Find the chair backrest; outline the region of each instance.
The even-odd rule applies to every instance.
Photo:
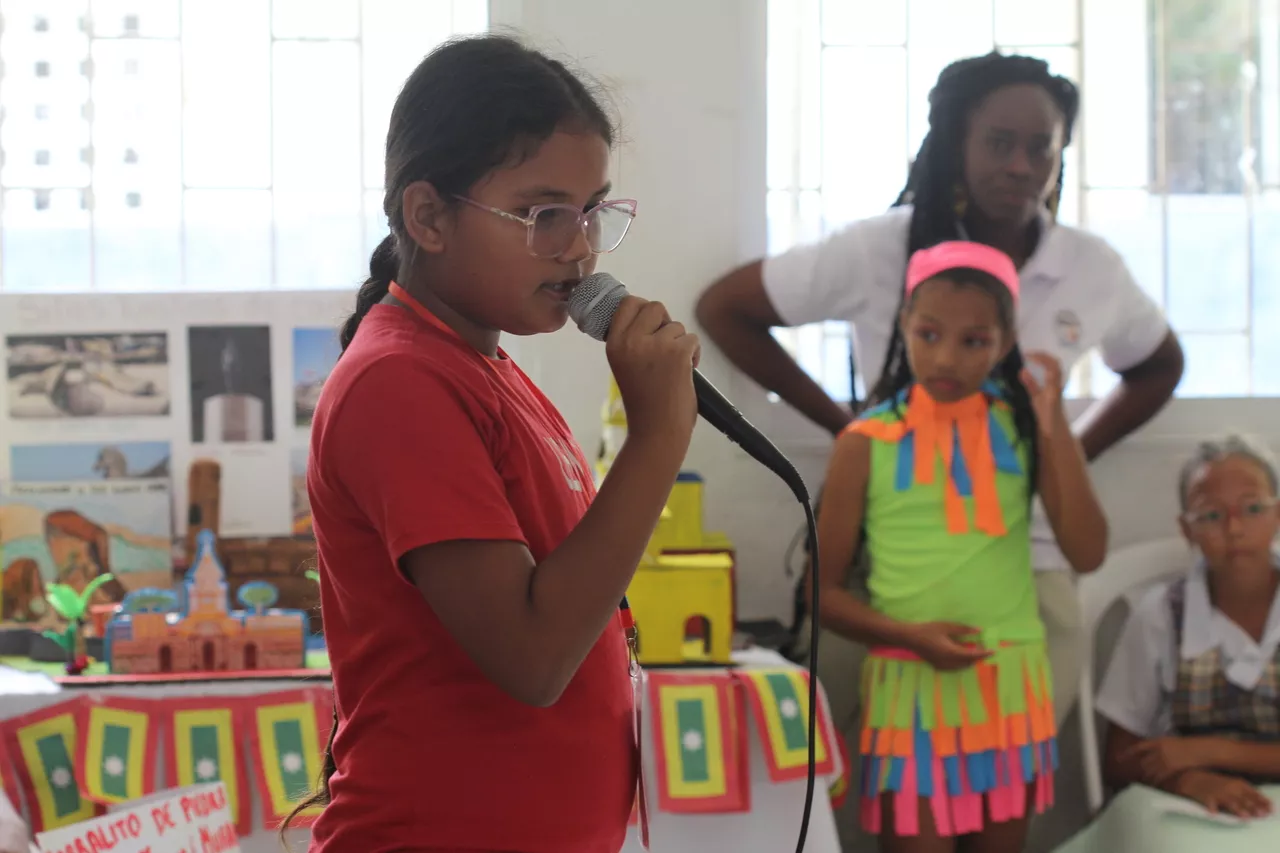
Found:
[[[1079,713],[1081,744],[1085,773],[1086,795],[1091,813],[1100,810],[1103,801],[1100,750],[1097,736],[1094,706],[1096,635],[1103,619],[1115,603],[1155,581],[1184,573],[1191,566],[1191,551],[1186,541],[1180,538],[1169,538],[1130,546],[1113,552],[1097,572],[1081,578],[1076,588],[1081,608],[1084,645],[1079,688]]]

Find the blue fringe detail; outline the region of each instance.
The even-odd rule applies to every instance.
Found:
[[[894,757],[890,759],[891,763],[885,785],[886,790],[897,791],[901,789],[902,783],[902,778],[905,766],[906,759],[902,757]]]
[[[952,432],[952,463],[951,478],[960,496],[970,497],[973,493],[972,481],[962,455],[958,430]]]
[[[1023,469],[1018,457],[1003,428],[996,419],[994,412],[988,411],[989,431],[991,447],[997,470],[1016,475],[1023,475]]]
[[[959,796],[963,793],[961,784],[960,767],[959,758],[956,756],[944,757],[942,761],[948,794],[954,797]]]
[[[860,763],[862,795],[873,798],[884,792],[901,791],[907,760],[915,763],[918,796],[930,798],[944,786],[948,796],[960,796],[966,787],[969,792],[983,794],[1015,783],[1030,784],[1051,767],[1057,770],[1059,754],[1056,738],[1041,744],[1030,744],[1020,747],[1021,779],[1013,779],[1011,764],[1006,753],[996,749],[942,758],[940,778],[934,771],[934,755],[930,733],[923,730],[917,709],[913,737],[913,755],[909,758],[889,756],[862,755]],[[873,732],[873,742],[879,738],[882,732]],[[885,781],[881,786],[882,773]]]
[[[892,409],[894,405],[894,401],[890,400],[878,404],[863,411],[858,419],[863,419],[884,413]]]
[[[875,791],[879,790],[881,771],[881,758],[877,756],[873,756],[869,759],[870,763],[868,770],[868,774],[866,778],[869,784],[864,784],[864,790]]]
[[[898,451],[897,466],[895,474],[895,490],[900,492],[908,490],[912,486],[914,471],[914,434],[908,431],[898,443]]]
[[[917,710],[917,719],[914,743],[917,766],[917,789],[920,796],[925,797],[930,797],[934,794],[933,759],[931,736],[920,727],[919,718],[919,711]]]

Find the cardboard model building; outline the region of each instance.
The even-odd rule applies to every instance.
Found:
[[[271,608],[279,594],[272,585],[264,582],[244,584],[237,598],[246,609],[232,610],[226,577],[216,552],[216,537],[206,529],[197,536],[197,555],[183,582],[181,598],[165,590],[140,590],[126,596],[121,612],[107,624],[103,655],[112,673],[135,674],[218,671],[293,670],[304,668],[308,617],[302,611]]]
[[[312,633],[320,632],[319,596],[317,584],[306,576],[305,570],[315,565],[316,543],[309,534],[289,537],[222,539],[217,540],[218,557],[225,572],[231,595],[236,597],[244,586],[266,580],[278,591],[280,606],[307,612]],[[194,565],[197,554],[197,534],[204,529],[218,535],[221,513],[221,468],[218,462],[208,459],[198,459],[192,463],[188,486],[188,527],[186,549],[188,565]]]
[[[706,532],[703,526],[704,479],[695,472],[681,472],[674,486],[658,525],[626,593],[638,628],[638,658],[644,666],[730,665],[735,618],[735,552],[732,544],[722,533]],[[626,418],[617,384],[611,380],[609,396],[602,412],[602,440],[595,474],[602,481],[626,436]]]

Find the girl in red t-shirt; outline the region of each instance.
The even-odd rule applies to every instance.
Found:
[[[623,597],[686,454],[697,411],[690,370],[699,360],[699,343],[657,303],[628,297],[614,317],[605,352],[627,407],[630,435],[596,496],[586,460],[560,414],[498,346],[501,333],[529,335],[558,331],[566,322],[568,297],[599,255],[617,248],[635,215],[634,201],[609,199],[610,120],[585,85],[561,64],[508,38],[486,37],[452,41],[431,53],[409,77],[392,110],[386,148],[385,210],[392,231],[375,252],[354,313],[342,329],[343,355],[326,384],[313,421],[308,487],[318,548],[325,629],[334,676],[336,722],[316,803],[328,803],[313,826],[313,851],[512,851],[516,853],[614,853],[621,847],[636,790],[637,767]]]

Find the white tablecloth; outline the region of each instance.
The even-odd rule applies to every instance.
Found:
[[[685,815],[660,812],[656,808],[658,778],[653,736],[648,730],[644,734],[642,757],[650,805],[650,850],[655,853],[787,853],[794,850],[800,825],[805,791],[804,779],[780,784],[770,781],[762,745],[753,727],[749,735],[750,813]],[[297,681],[242,681],[191,684],[135,685],[106,688],[65,689],[59,693],[5,695],[0,698],[0,720],[19,715],[72,698],[84,689],[142,698],[211,695],[249,695],[296,689],[303,684]],[[839,853],[839,845],[827,791],[832,779],[818,778],[805,853]],[[255,792],[253,808],[253,835],[240,839],[242,853],[281,853],[277,833],[262,829],[261,803]],[[735,660],[742,667],[768,668],[795,666],[771,651],[755,649],[734,654]],[[623,853],[638,853],[642,850],[634,828],[630,829]],[[306,830],[291,832],[290,849],[306,849]],[[642,709],[643,719],[652,719],[646,690]]]

